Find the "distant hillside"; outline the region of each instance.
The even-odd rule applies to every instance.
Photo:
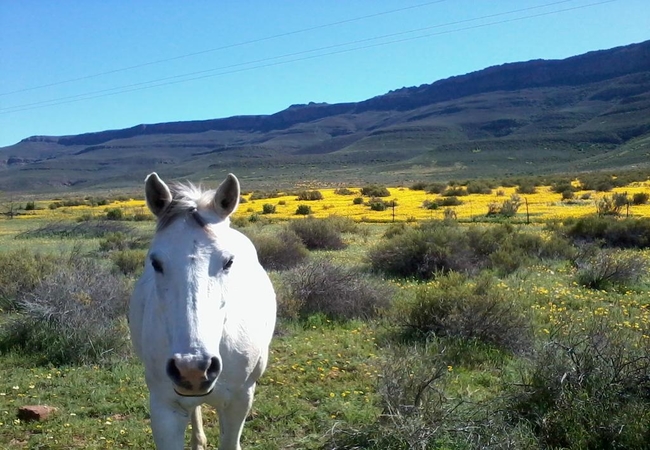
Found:
[[[494,176],[650,167],[650,41],[591,53],[562,60],[539,60],[502,65],[416,87],[404,88],[357,103],[294,105],[273,115],[243,116],[201,121],[165,123],[61,137],[35,136],[0,150],[0,191],[59,190],[119,187],[140,183],[146,173],[157,170],[168,178],[219,180],[229,170],[241,176],[249,187],[262,187],[280,182],[288,184],[316,182],[334,184],[376,182],[409,184],[414,181],[460,179]]]

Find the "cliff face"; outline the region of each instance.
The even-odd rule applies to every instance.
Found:
[[[400,89],[358,103],[294,105],[273,115],[242,116],[200,121],[164,123],[62,137],[37,136],[28,138],[13,146],[0,149],[0,190],[25,185],[22,181],[36,171],[47,176],[40,183],[56,185],[63,179],[65,183],[75,182],[74,168],[90,187],[99,173],[113,177],[118,185],[127,177],[162,165],[177,175],[192,175],[208,168],[227,166],[250,171],[263,166],[327,166],[333,170],[342,165],[368,167],[378,164],[386,172],[434,163],[466,168],[455,171],[464,176],[482,175],[487,163],[500,157],[519,160],[523,166],[511,167],[514,173],[523,172],[533,150],[544,157],[545,164],[535,164],[536,169],[550,171],[566,168],[573,161],[575,170],[601,167],[608,158],[598,156],[620,146],[637,156],[629,160],[612,160],[611,164],[642,164],[650,126],[650,41],[553,61],[536,60],[502,65],[420,86]],[[468,148],[491,149],[491,160],[475,150],[472,159],[465,154]]]

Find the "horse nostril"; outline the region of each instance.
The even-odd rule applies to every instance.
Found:
[[[220,357],[214,356],[210,358],[210,364],[206,372],[207,377],[212,380],[216,379],[219,374],[221,370],[221,362],[219,358]]]
[[[170,358],[167,363],[166,370],[166,372],[170,379],[176,383],[179,383],[181,380],[181,374],[173,358]]]

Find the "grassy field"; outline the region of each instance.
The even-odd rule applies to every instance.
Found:
[[[366,205],[352,205],[360,187],[347,196],[321,189],[323,200],[299,201],[296,193],[251,201],[241,204],[235,223],[263,250],[261,236],[274,238],[292,227],[299,204],[311,204],[313,215],[342,239],[342,246],[309,250],[295,267],[270,272],[280,300],[279,319],[268,368],[259,385],[252,414],[246,424],[242,444],[249,449],[327,449],[630,448],[645,449],[650,437],[650,304],[649,251],[644,243],[620,249],[613,240],[579,247],[567,227],[546,224],[595,213],[595,198],[608,194],[592,192],[589,199],[571,204],[545,186],[528,195],[530,225],[522,206],[515,216],[483,223],[488,204],[510,198],[516,187],[499,187],[490,194],[462,195],[454,223],[444,222],[445,208],[425,210],[421,203],[441,196],[403,188],[390,188],[386,201],[397,200],[396,224],[392,224],[392,210],[373,211]],[[123,210],[122,220],[144,213],[143,201],[125,199],[100,206],[47,207],[54,200],[35,203],[36,209],[0,222],[0,301],[0,448],[59,449],[154,448],[148,421],[147,393],[140,365],[129,352],[124,318],[116,314],[110,336],[119,342],[99,355],[81,346],[67,357],[57,335],[32,335],[26,344],[11,339],[12,324],[28,316],[19,301],[21,290],[39,293],[40,284],[63,266],[81,267],[97,261],[97,271],[129,288],[139,268],[124,270],[117,255],[133,255],[141,265],[144,249],[134,244],[151,236],[153,221],[99,221],[114,207]],[[395,262],[405,261],[422,242],[436,243],[438,265],[406,275],[395,275]],[[326,293],[326,307],[308,309],[313,298],[301,298],[296,292],[313,269],[330,274],[318,287]],[[37,404],[53,405],[58,411],[44,422],[26,422],[16,418],[19,406]],[[326,308],[342,298],[367,298],[381,306],[371,314],[355,314],[356,305],[337,310]],[[216,412],[204,406],[204,417],[210,448],[217,448]],[[34,264],[31,254],[48,254],[32,286],[21,278]],[[120,230],[107,229],[95,236],[76,225],[117,223],[128,227]],[[343,291],[336,277],[347,270],[363,283]],[[646,204],[630,207],[632,220],[650,219]],[[648,184],[640,183],[614,189],[631,195],[649,190]],[[263,204],[275,204],[277,212],[263,215]],[[79,302],[102,302],[91,292]],[[15,291],[7,290],[16,277],[24,281]],[[52,223],[67,225],[64,232],[47,228]],[[346,217],[350,222],[333,221],[329,215]],[[627,224],[623,216],[610,224]]]

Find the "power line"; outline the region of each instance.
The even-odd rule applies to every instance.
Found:
[[[1,109],[0,114],[5,114],[76,102],[149,89],[191,81],[280,65],[371,48],[421,39],[491,26],[587,8],[617,1],[618,0],[607,0],[579,6],[486,23],[433,33],[360,46],[286,60],[284,61],[268,62],[274,60],[346,46],[417,32],[505,15],[565,3],[572,0],[566,0],[540,6],[527,8],[444,24],[396,33],[340,44],[242,63],[154,80],[66,97]],[[243,68],[235,69],[233,68],[257,63],[267,63]],[[233,69],[215,73],[209,73],[225,69]]]
[[[0,96],[4,96],[66,84],[118,73],[149,66],[178,60],[215,52],[262,42],[303,33],[367,19],[396,13],[444,2],[445,0],[437,0],[428,2],[367,15],[311,27],[287,32],[265,37],[222,46],[163,59],[150,61],[130,66],[115,69],[107,71],[66,80],[35,86],[7,92],[0,93]]]

